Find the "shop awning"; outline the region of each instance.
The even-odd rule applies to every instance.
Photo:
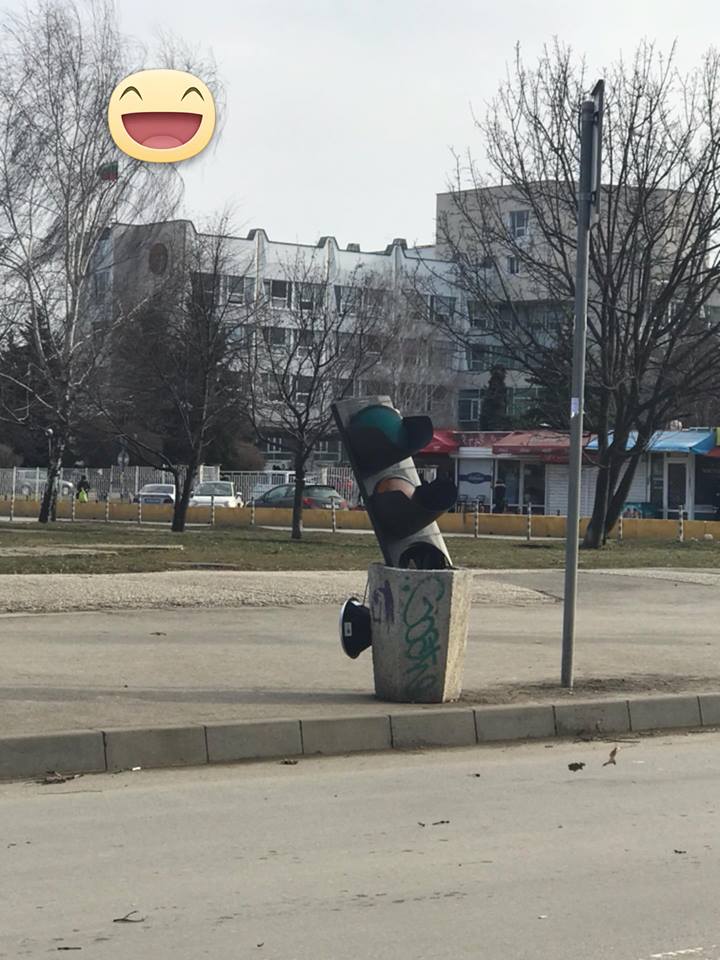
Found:
[[[569,434],[547,430],[536,431],[514,432],[494,443],[492,448],[493,454],[501,456],[530,457],[557,462],[565,462],[568,458],[570,441]],[[589,433],[583,439],[583,446],[587,446],[590,437]]]
[[[436,429],[433,433],[433,439],[420,451],[420,454],[444,454],[448,455],[456,452],[459,446],[458,442],[455,438],[455,431],[449,430]]]
[[[658,452],[700,454],[715,456],[720,456],[720,452],[716,454],[710,452],[715,448],[715,430],[676,430],[674,431],[659,431],[654,434],[648,447],[651,452]],[[632,432],[629,437],[625,449],[631,449],[636,445],[637,433]],[[586,448],[590,450],[597,450],[599,445],[595,436]]]

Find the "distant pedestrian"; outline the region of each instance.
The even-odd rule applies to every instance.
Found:
[[[504,513],[506,508],[506,500],[507,492],[506,485],[502,480],[498,480],[495,484],[493,493],[494,499],[494,512],[499,513]]]
[[[87,503],[89,499],[89,495],[90,485],[86,475],[82,475],[77,485],[76,498],[79,502]]]

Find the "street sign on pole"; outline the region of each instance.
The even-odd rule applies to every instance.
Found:
[[[584,401],[590,228],[597,220],[600,205],[602,160],[602,119],[604,99],[604,81],[600,79],[593,89],[591,98],[582,103],[580,131],[581,143],[580,171],[577,212],[577,251],[572,376],[570,410],[570,439],[564,604],[562,648],[561,685],[570,689],[573,685],[573,663],[578,559]]]

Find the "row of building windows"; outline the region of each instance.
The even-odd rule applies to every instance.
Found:
[[[481,388],[459,390],[458,401],[457,419],[460,427],[477,429],[481,422],[482,403],[486,391]],[[506,387],[506,413],[509,417],[518,418],[526,414],[539,397],[540,391],[539,387]]]
[[[415,369],[454,369],[459,372],[481,373],[491,371],[494,367],[501,366],[509,370],[518,368],[519,361],[500,343],[477,343],[469,345],[463,352],[458,353],[451,343],[408,339],[397,348],[399,353],[385,356],[390,363],[406,370]],[[380,356],[392,350],[381,336],[368,334],[339,333],[298,329],[282,326],[264,325],[258,328],[251,326],[244,328],[246,344],[251,348],[258,330],[266,346],[279,353],[295,354],[299,360],[314,356],[319,360],[328,352],[336,351],[339,356],[360,349],[366,357]],[[560,335],[561,319],[554,319],[548,325],[555,336]]]
[[[336,392],[338,396],[352,397],[389,396],[395,405],[403,409],[411,408],[417,413],[429,414],[448,399],[447,389],[443,386],[436,384],[404,382],[394,384],[388,381],[372,380],[360,380],[350,385],[348,381],[338,382]],[[270,403],[278,403],[290,400],[303,405],[311,398],[316,384],[312,377],[299,375],[279,380],[269,373],[261,375],[261,385],[265,396]]]

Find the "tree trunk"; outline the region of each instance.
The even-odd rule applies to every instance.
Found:
[[[294,540],[302,540],[303,524],[302,516],[303,508],[303,495],[305,483],[305,460],[300,453],[296,454],[294,463],[295,469],[295,485],[293,509],[291,538]]]
[[[598,473],[592,514],[582,543],[582,549],[599,549],[603,542],[603,534],[605,527],[605,519],[609,497],[610,475],[610,465],[608,459],[607,451],[603,451],[600,456],[605,462],[598,463]]]
[[[47,480],[40,507],[38,522],[45,524],[50,520],[56,521],[59,478],[62,467],[62,459],[65,448],[65,440],[59,440],[51,444],[48,467]]]
[[[639,457],[635,456],[629,460],[626,469],[610,499],[606,515],[606,534],[609,532],[617,521],[627,498],[639,461]]]
[[[173,514],[172,529],[173,532],[184,532],[186,523],[186,516],[191,492],[193,487],[198,464],[196,456],[191,457],[184,475],[182,487],[180,491],[179,476],[179,472],[172,471],[175,480],[176,490],[176,496]]]

